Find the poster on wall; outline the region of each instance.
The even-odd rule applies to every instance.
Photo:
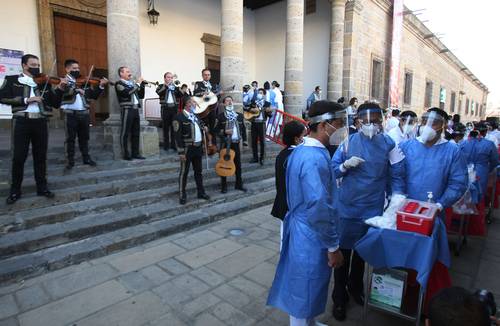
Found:
[[[21,59],[25,52],[17,50],[7,49],[0,48],[0,83],[3,83],[3,79],[8,75],[13,75],[18,74],[22,72]],[[11,111],[10,106],[0,104],[0,119],[11,119]]]
[[[394,108],[399,107],[399,87],[400,65],[400,51],[401,41],[403,29],[403,11],[404,9],[403,0],[394,0],[393,11],[393,26],[392,35],[391,58],[390,74],[389,85],[389,107]]]

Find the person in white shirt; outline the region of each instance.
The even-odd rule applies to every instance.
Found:
[[[275,95],[274,100],[275,108],[280,109],[278,110],[283,110],[283,96],[279,87],[280,87],[280,85],[277,81],[273,81],[272,84],[272,91],[273,91]]]
[[[205,192],[203,184],[202,167],[203,143],[205,136],[208,132],[208,128],[204,124],[196,115],[193,111],[197,103],[191,98],[185,100],[185,105],[183,111],[177,115],[173,123],[175,134],[176,146],[181,164],[179,180],[179,201],[182,206],[186,203],[186,191],[187,177],[189,172],[189,168],[192,163],[194,175],[197,189],[198,198],[207,200],[211,199]]]
[[[388,131],[387,135],[392,138],[397,145],[403,141],[415,138],[415,129],[417,122],[417,116],[415,112],[408,110],[401,113],[398,126]]]
[[[90,137],[89,134],[90,117],[89,115],[90,101],[97,99],[104,89],[104,87],[108,82],[106,78],[102,78],[99,82],[99,87],[91,86],[90,80],[85,79],[82,85],[80,78],[80,71],[79,62],[74,59],[67,59],[64,64],[68,81],[68,86],[66,88],[62,98],[61,107],[65,114],[66,136],[65,144],[67,164],[66,169],[72,169],[75,163],[74,159],[75,151],[75,141],[77,136],[80,151],[82,155],[83,164],[92,166],[96,166],[96,162],[93,161],[89,154],[88,142]],[[97,82],[92,79],[92,83]]]
[[[386,125],[386,132],[388,132],[399,125],[399,120],[400,110],[395,108],[391,110],[391,118],[388,119]]]
[[[11,106],[13,115],[12,122],[12,132],[11,144],[12,160],[10,194],[6,200],[9,205],[15,203],[21,196],[21,188],[24,172],[24,166],[31,144],[32,150],[34,174],[37,188],[37,195],[53,199],[54,195],[47,187],[46,170],[46,162],[48,143],[48,123],[49,113],[53,107],[59,107],[64,88],[68,82],[65,78],[61,78],[58,86],[54,89],[47,82],[36,80],[40,75],[40,65],[38,56],[27,54],[21,58],[23,74],[6,76],[4,81],[0,88],[0,103]]]

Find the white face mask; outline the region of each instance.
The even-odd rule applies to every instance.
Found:
[[[234,108],[233,105],[228,105],[227,107],[226,105],[226,110],[229,111],[233,111]]]
[[[426,142],[434,140],[436,138],[437,132],[431,127],[427,125],[420,128],[420,136],[423,142],[426,143]]]
[[[371,139],[379,132],[380,128],[378,124],[375,124],[371,123],[369,124],[362,124],[361,126],[361,130],[360,130],[363,134]]]

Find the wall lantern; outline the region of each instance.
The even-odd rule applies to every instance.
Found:
[[[147,13],[149,18],[150,24],[155,25],[157,24],[160,13],[159,12],[155,10],[154,4],[154,0],[148,0],[149,4]]]

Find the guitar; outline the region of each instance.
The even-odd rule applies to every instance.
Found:
[[[217,89],[215,93],[210,91],[211,92],[207,92],[202,96],[194,96],[192,99],[195,101],[196,105],[194,112],[199,117],[203,119],[208,115],[210,111],[213,107],[218,101],[218,95],[219,95],[226,91],[231,91],[235,89],[235,84],[233,86],[223,90]]]
[[[259,116],[262,110],[263,109],[261,109],[257,107],[251,107],[249,110],[257,109],[259,111],[255,113],[254,113],[250,111],[244,111],[244,117],[245,119],[250,121]]]
[[[231,135],[227,135],[226,143],[226,147],[220,150],[220,157],[218,161],[215,166],[215,170],[218,175],[222,177],[228,177],[234,175],[236,171],[236,167],[234,161],[235,155],[235,151],[230,148],[231,144]]]

